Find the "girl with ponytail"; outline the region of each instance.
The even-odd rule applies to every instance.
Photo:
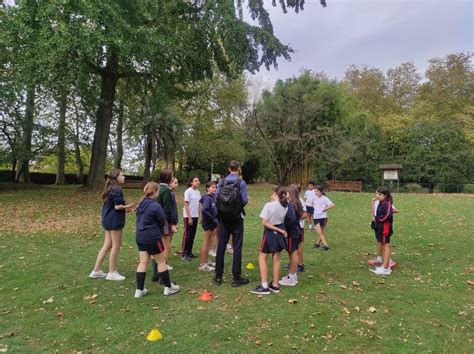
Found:
[[[93,271],[89,275],[90,278],[106,278],[107,280],[120,281],[126,278],[117,272],[117,261],[118,255],[122,242],[122,233],[125,223],[125,212],[130,210],[133,204],[126,204],[121,187],[125,181],[125,177],[120,169],[114,168],[108,174],[103,191],[101,195],[103,203],[102,210],[102,225],[105,230],[105,237],[103,245],[97,257]],[[105,273],[101,269],[102,264],[105,257],[110,250],[109,265],[109,272]]]

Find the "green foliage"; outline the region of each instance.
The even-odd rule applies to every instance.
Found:
[[[205,182],[209,181],[209,172],[207,172],[203,170],[197,169],[198,170],[193,170],[189,172],[188,177],[188,183],[191,178],[197,177],[200,179],[201,183],[207,183]]]

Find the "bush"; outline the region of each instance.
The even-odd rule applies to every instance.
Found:
[[[198,170],[194,170],[190,171],[189,176],[190,179],[193,176],[195,176],[199,178],[202,184],[208,181],[209,181],[209,173],[203,170],[202,170],[196,169]]]
[[[440,183],[439,185],[438,183],[434,189],[435,192],[446,193],[462,193],[464,189],[464,185],[463,184],[453,183]]]
[[[159,179],[160,171],[159,169],[156,169],[152,171],[151,176],[150,175],[151,181],[153,181],[159,183],[160,183],[160,177]]]
[[[404,186],[400,189],[409,193],[425,193],[426,191],[426,190],[422,185],[415,183],[409,183]]]
[[[178,179],[179,183],[184,184],[188,182],[188,175],[186,171],[176,171],[174,175],[177,179]]]
[[[463,192],[465,193],[474,194],[474,184],[464,184],[463,188]]]

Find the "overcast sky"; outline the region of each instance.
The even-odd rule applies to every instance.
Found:
[[[268,88],[272,87],[276,80],[297,76],[302,68],[325,72],[331,78],[343,79],[345,70],[352,64],[374,66],[385,71],[404,62],[413,61],[422,75],[428,65],[428,58],[441,57],[454,52],[473,52],[473,38],[474,0],[327,0],[327,8],[320,7],[319,0],[306,0],[305,10],[297,14],[290,10],[284,15],[280,7],[271,7],[271,0],[264,0],[270,13],[276,36],[284,43],[290,45],[294,51],[291,62],[280,58],[278,69],[273,68],[268,72],[264,67],[251,79]]]

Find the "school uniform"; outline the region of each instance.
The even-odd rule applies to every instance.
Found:
[[[274,201],[265,204],[263,209],[260,214],[260,218],[267,220],[270,224],[286,231],[285,224],[284,224],[286,215],[288,211],[289,207],[283,207],[279,201]],[[270,253],[279,252],[287,248],[288,244],[286,238],[280,233],[276,231],[264,228],[260,250],[260,252],[268,254]]]
[[[163,234],[163,228],[166,222],[166,216],[159,204],[150,198],[144,198],[136,210],[136,241],[139,251],[145,251],[151,255],[163,253],[164,247],[162,240]]]
[[[322,210],[324,210],[328,206],[333,204],[331,200],[327,197],[324,194],[320,197],[316,196],[313,201],[313,209],[314,207],[313,220],[315,225],[320,224],[320,227],[323,228],[326,226],[327,222],[327,212]]]
[[[169,236],[173,235],[171,228],[172,225],[176,225],[178,222],[174,223],[173,207],[172,194],[171,190],[166,183],[160,183],[160,190],[157,198],[157,202],[159,203],[163,210],[166,216],[166,222],[164,228],[164,235]]]
[[[314,189],[312,190],[306,190],[306,191],[304,195],[304,201],[303,205],[307,207],[306,208],[307,213],[312,215],[314,211],[313,204],[314,198],[316,198],[316,195]]]
[[[375,221],[374,230],[377,241],[384,244],[390,243],[390,238],[393,233],[393,208],[390,202],[387,200],[379,203],[376,208]]]
[[[199,202],[201,198],[201,195],[198,189],[194,189],[190,187],[184,192],[184,201],[189,203],[189,209],[190,215],[187,215],[185,207],[183,209],[184,231],[182,245],[182,256],[191,256],[193,255],[192,251],[198,223],[199,217]],[[188,222],[188,218],[192,218],[192,223],[191,226]]]
[[[299,243],[303,243],[304,241],[304,235],[305,219],[300,219],[299,222],[301,230],[301,242]],[[307,207],[303,199],[301,198],[300,197],[300,201],[303,207],[303,213],[307,213],[308,212]]]
[[[202,206],[202,227],[204,231],[214,230],[218,225],[217,212],[216,199],[215,201],[216,196],[213,194],[206,194],[200,199],[200,203]]]
[[[293,204],[289,203],[287,212],[285,218],[284,224],[286,230],[288,234],[287,241],[287,251],[292,252],[298,249],[299,244],[301,241],[301,230],[300,225],[299,218],[296,212],[296,210]]]
[[[117,205],[126,205],[123,195],[122,188],[119,186],[114,186],[107,194],[106,199],[103,204],[102,209],[102,225],[105,230],[120,230],[124,228],[125,222],[125,209],[121,210],[116,210],[115,207]]]

